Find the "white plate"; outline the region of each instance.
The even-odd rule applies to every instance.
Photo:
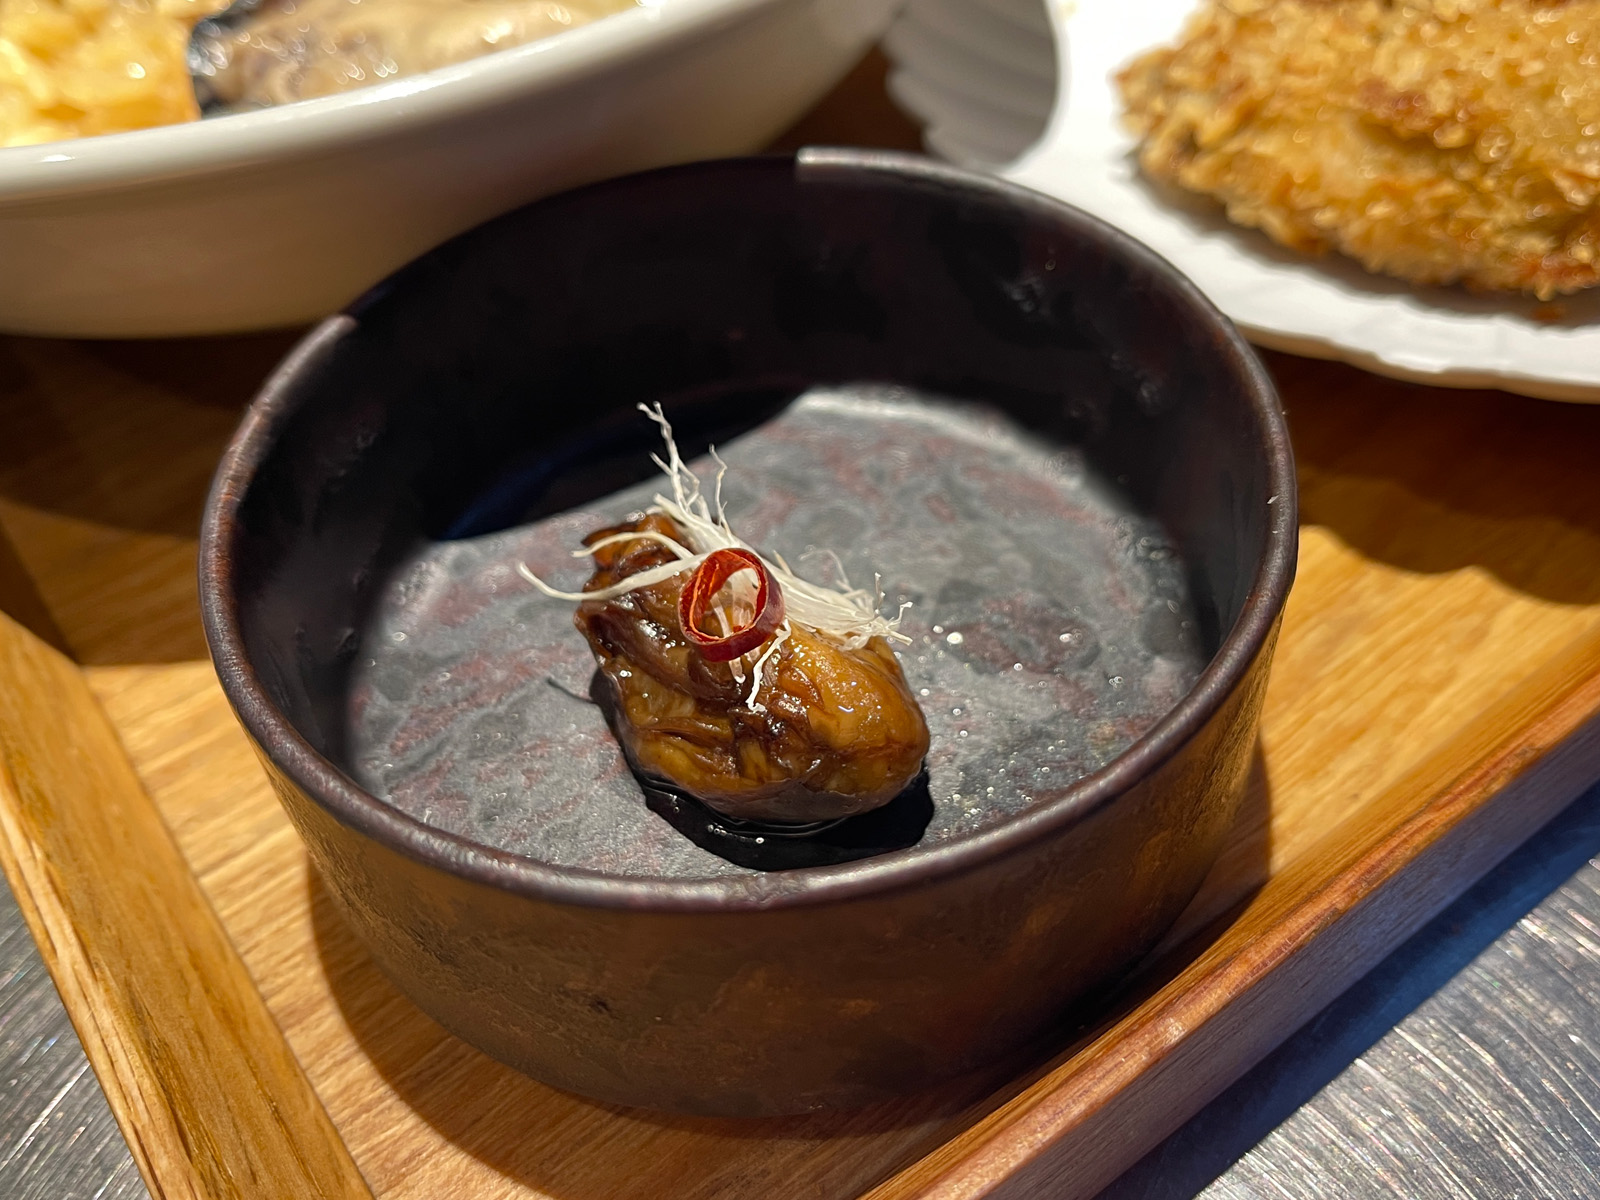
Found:
[[[1310,260],[1278,247],[1258,231],[1233,226],[1209,202],[1188,203],[1147,185],[1137,170],[1110,75],[1138,52],[1178,36],[1193,0],[913,0],[886,42],[897,68],[890,85],[898,101],[926,122],[929,149],[964,165],[980,166],[1080,206],[1154,247],[1199,285],[1256,342],[1265,346],[1353,363],[1379,373],[1441,386],[1494,387],[1550,399],[1600,402],[1600,290],[1559,300],[1560,320],[1539,320],[1535,301],[1476,296],[1459,289],[1419,288],[1370,274],[1342,255]],[[1039,64],[1059,60],[1058,82],[1047,87]]]

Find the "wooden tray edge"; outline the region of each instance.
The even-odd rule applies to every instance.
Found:
[[[273,1195],[371,1200],[372,1196],[74,662],[0,614],[0,861],[153,1196],[204,1199]],[[1431,760],[1404,782],[1430,797],[1384,837],[1352,851],[1343,871],[1311,899],[1277,916],[1273,936],[1256,939],[1246,953],[1206,954],[1139,1011],[1137,1022],[1101,1037],[1120,1042],[1118,1059],[1062,1064],[983,1120],[868,1194],[875,1200],[1091,1196],[1273,1048],[1555,814],[1600,774],[1600,631],[1597,626],[1457,738],[1475,749],[1464,770]],[[120,856],[142,871],[99,872],[95,864]],[[183,1020],[151,1021],[161,1012],[180,1012]]]
[[[1574,642],[1386,794],[1422,789],[1428,800],[1410,805],[1408,817],[1368,844],[1342,847],[1344,866],[1329,883],[1275,916],[1267,933],[1240,947],[1208,951],[1126,1018],[1065,1057],[1031,1086],[940,1148],[869,1192],[862,1200],[1007,1200],[1043,1196],[1058,1200],[1088,1200],[1174,1131],[1514,850],[1600,777],[1600,631],[1599,626]],[[1450,760],[1449,751],[1464,746],[1478,749],[1466,762]]]
[[[136,773],[76,663],[0,613],[0,863],[151,1194],[159,1200],[259,1200],[263,1197],[373,1200],[364,1180]]]

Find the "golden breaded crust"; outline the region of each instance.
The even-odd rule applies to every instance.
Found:
[[[1600,283],[1600,0],[1208,0],[1176,48],[1152,50],[1119,74],[1129,124],[1143,137],[1138,160],[1151,177],[1218,198],[1233,221],[1260,228],[1282,244],[1307,252],[1343,251],[1370,269],[1421,283],[1531,292],[1545,299]]]

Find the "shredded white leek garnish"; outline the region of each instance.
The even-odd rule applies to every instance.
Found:
[[[671,497],[657,493],[649,512],[667,517],[683,535],[683,541],[652,531],[616,533],[574,553],[574,557],[586,557],[605,547],[632,540],[649,540],[664,546],[675,555],[675,561],[649,568],[608,587],[586,592],[568,592],[555,589],[534,575],[524,562],[517,565],[519,574],[546,595],[568,601],[601,601],[642,589],[696,568],[712,552],[733,547],[757,554],[781,589],[785,605],[785,619],[768,643],[731,664],[741,683],[744,661],[752,658],[747,703],[753,711],[764,711],[757,699],[766,666],[796,624],[853,650],[877,635],[909,645],[911,639],[897,631],[908,601],[892,619],[880,614],[885,599],[877,578],[871,591],[851,586],[836,555],[830,553],[843,586],[833,588],[798,577],[780,556],[765,557],[733,533],[722,502],[722,482],[728,468],[713,448],[710,453],[718,468],[709,504],[699,478],[682,460],[661,406],[640,405],[639,410],[660,427],[667,457],[651,456],[671,484]],[[728,580],[736,595],[742,590],[755,593],[750,571]]]

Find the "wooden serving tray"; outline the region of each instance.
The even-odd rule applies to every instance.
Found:
[[[385,981],[336,916],[217,687],[201,638],[194,583],[195,531],[210,472],[252,389],[290,342],[281,336],[163,344],[86,344],[0,339],[0,619],[0,857],[154,1196],[192,1198],[380,1197],[384,1200],[624,1200],[766,1196],[778,1200],[940,1200],[984,1196],[1088,1197],[1232,1081],[1600,775],[1600,410],[1388,382],[1342,367],[1274,355],[1302,471],[1303,551],[1268,697],[1255,785],[1228,849],[1197,901],[1098,1024],[1060,1034],[1053,1055],[1004,1085],[971,1081],[864,1112],[748,1122],[686,1118],[608,1107],[554,1091],[494,1063],[436,1027]],[[881,144],[907,135],[881,108],[881,64],[872,64],[819,118]]]

